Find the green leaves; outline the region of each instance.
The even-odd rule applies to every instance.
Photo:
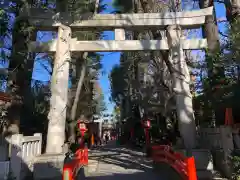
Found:
[[[117,65],[112,68],[114,69],[112,69],[109,77],[111,89],[111,96],[113,101],[117,104],[121,103],[120,102],[119,94],[120,95],[124,95],[124,91],[127,86],[124,75],[127,72],[124,72],[124,69],[118,65]]]
[[[0,41],[4,41],[3,40],[3,36],[5,36],[8,32],[8,19],[9,21],[8,15],[6,11],[4,9],[0,8]],[[1,42],[2,45],[3,42]]]
[[[237,154],[236,156],[234,155],[232,156],[233,168],[234,172],[232,178],[234,180],[240,180],[240,158]]]
[[[98,97],[99,98],[97,98],[94,100],[96,104],[95,105],[95,115],[102,115],[105,110],[107,109],[104,99],[104,94],[102,93],[100,93]]]
[[[133,8],[133,1],[131,0],[113,0],[113,5],[116,10],[117,13],[127,13],[132,12]]]

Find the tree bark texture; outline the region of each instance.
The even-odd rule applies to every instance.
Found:
[[[218,77],[225,77],[224,70],[224,68],[221,62],[218,62],[219,58],[216,57],[217,53],[219,53],[220,49],[220,45],[219,38],[218,28],[216,20],[215,9],[214,9],[212,15],[208,16],[205,17],[205,23],[203,26],[203,38],[207,38],[208,46],[208,52],[206,52],[205,60],[207,65],[208,76],[209,80],[209,86],[205,88],[206,92],[206,96],[204,104],[204,116],[207,120],[212,119],[212,121],[218,124],[218,123],[222,123],[214,120],[216,120],[221,119],[222,115],[221,110],[219,112],[219,103],[217,102],[217,98],[213,96],[213,94],[217,94],[212,90],[220,83]],[[214,5],[212,0],[200,0],[199,5],[201,9],[209,7]]]
[[[77,89],[75,95],[73,104],[71,108],[70,116],[69,133],[69,141],[73,143],[75,141],[76,137],[75,131],[76,123],[75,123],[77,111],[78,106],[79,102],[79,100],[82,88],[84,81],[84,80],[86,73],[86,59],[88,54],[89,53],[85,52],[82,57],[84,57],[76,60],[83,60],[81,70],[79,77],[79,80],[77,85]]]

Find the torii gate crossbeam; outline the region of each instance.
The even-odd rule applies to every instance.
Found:
[[[192,99],[189,86],[190,80],[187,64],[186,64],[183,51],[185,49],[201,49],[207,47],[207,39],[183,39],[181,35],[184,28],[188,29],[197,28],[205,23],[205,16],[212,15],[213,7],[195,11],[179,12],[156,13],[136,14],[120,14],[94,15],[96,16],[87,15],[71,17],[64,13],[39,12],[35,9],[29,11],[28,17],[30,24],[34,25],[40,30],[54,30],[58,29],[58,38],[46,44],[31,42],[29,45],[29,51],[38,52],[56,52],[52,80],[52,86],[51,109],[49,115],[49,119],[47,153],[62,153],[61,148],[64,142],[66,115],[69,69],[69,62],[71,58],[71,52],[88,51],[130,51],[163,50],[169,50],[169,60],[173,66],[174,72],[172,71],[173,89],[176,93],[177,111],[179,121],[179,128],[186,147],[191,148],[195,148],[195,140],[196,130],[192,105]],[[115,30],[115,41],[79,41],[72,39],[71,34],[74,30]],[[157,40],[125,40],[125,29],[138,29],[136,30],[146,29],[150,30],[155,29],[166,30],[167,34],[167,39]]]
[[[209,7],[204,9],[191,11],[176,12],[154,13],[123,14],[99,14],[93,15],[92,13],[80,14],[74,14],[74,17],[69,15],[69,13],[63,13],[59,12],[57,13],[51,12],[44,10],[35,8],[30,10],[26,13],[22,14],[22,16],[26,16],[31,24],[37,27],[42,30],[56,30],[62,24],[71,27],[72,30],[113,30],[117,28],[132,29],[164,29],[168,26],[173,25],[180,25],[182,29],[192,29],[199,28],[205,21],[205,16],[212,15],[213,7]]]

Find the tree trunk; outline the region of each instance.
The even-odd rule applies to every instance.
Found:
[[[68,27],[62,25],[58,29],[57,49],[56,52],[54,64],[51,85],[51,92],[50,109],[48,117],[49,119],[48,127],[47,142],[46,153],[62,153],[65,137],[66,110],[67,106],[68,97],[69,75],[69,62],[71,58],[70,51],[71,29]]]
[[[80,74],[78,83],[77,88],[75,95],[74,101],[71,110],[70,118],[69,135],[69,140],[72,144],[75,140],[76,135],[75,132],[75,128],[76,122],[75,124],[77,109],[79,102],[79,98],[81,93],[82,87],[86,73],[86,60],[88,53],[86,52],[84,52],[83,56],[84,57],[79,60],[83,60],[81,72]]]
[[[29,29],[30,25],[26,19],[20,19],[18,10],[15,14],[17,19],[14,24],[12,38],[12,50],[10,63],[8,68],[10,73],[8,79],[8,85],[7,83],[9,93],[13,96],[13,100],[9,108],[9,115],[10,129],[14,129],[14,132],[10,133],[20,133],[19,125],[26,128],[22,129],[23,132],[27,132],[29,130],[27,121],[24,121],[28,110],[27,106],[29,102],[29,93],[31,93],[31,85],[32,73],[35,55],[34,53],[30,53],[26,50],[28,49],[27,45],[30,40],[36,40],[36,31]]]
[[[204,117],[209,121],[210,116],[211,118],[213,123],[219,123],[214,119],[221,119],[221,114],[219,114],[218,107],[217,98],[213,96],[214,92],[213,91],[214,87],[219,84],[219,78],[217,77],[225,77],[224,72],[224,67],[218,62],[216,61],[220,58],[216,58],[217,53],[219,53],[220,49],[219,37],[218,33],[218,29],[215,15],[215,11],[213,11],[213,15],[207,16],[206,15],[205,23],[203,26],[203,38],[207,38],[208,44],[208,52],[206,53],[205,60],[207,64],[209,82],[209,86],[206,89],[206,95],[204,105],[204,113],[205,113]],[[214,5],[212,0],[200,0],[199,5],[201,9],[209,7]]]
[[[224,1],[226,9],[226,15],[227,19],[230,23],[234,23],[233,22],[236,18],[239,19],[240,11],[240,1],[238,0],[226,0]]]
[[[196,129],[195,120],[192,102],[192,97],[190,91],[189,82],[188,84],[190,78],[188,68],[184,56],[183,51],[180,47],[173,45],[169,52],[169,56],[167,52],[161,52],[161,56],[167,65],[172,77],[174,91],[177,93],[176,98],[176,106],[178,118],[179,129],[182,137],[184,141],[185,146],[188,150],[196,147]],[[167,31],[169,44],[174,42],[179,44],[180,37],[181,33],[181,29],[167,29],[171,31]],[[175,12],[177,11],[181,11],[181,1],[174,1],[172,6],[170,10]],[[150,36],[155,39],[157,38],[161,38],[161,34],[165,34],[163,32],[151,31]],[[148,7],[146,3],[142,0],[141,1],[141,5],[145,13],[149,9],[152,7]],[[177,53],[178,55],[177,57],[173,57],[173,53]],[[173,66],[176,62],[178,66]],[[172,35],[177,32],[176,36]],[[154,3],[151,4],[154,5]]]

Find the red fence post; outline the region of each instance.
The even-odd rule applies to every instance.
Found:
[[[64,164],[63,171],[63,177],[62,175],[63,180],[73,180],[74,178],[73,177],[73,173],[71,165],[67,164],[65,166]]]
[[[188,180],[197,180],[197,175],[196,170],[194,157],[191,157],[186,160],[187,162],[187,168]]]
[[[76,175],[77,175],[77,173],[79,169],[80,168],[84,165],[87,165],[88,163],[88,148],[83,148],[85,149],[78,149],[75,154],[76,155],[76,159],[72,159],[74,160],[70,163],[64,164],[63,170],[63,174],[62,179],[65,180],[74,180]]]
[[[178,152],[174,152],[174,151],[170,146],[166,145],[155,145],[157,146],[152,146],[152,156],[153,162],[158,163],[166,163],[172,167],[184,180],[197,180],[196,170],[195,165],[194,159],[193,157],[189,158],[187,158],[180,153]]]
[[[84,148],[84,157],[85,161],[84,159],[84,165],[87,165],[88,163],[88,148]]]

